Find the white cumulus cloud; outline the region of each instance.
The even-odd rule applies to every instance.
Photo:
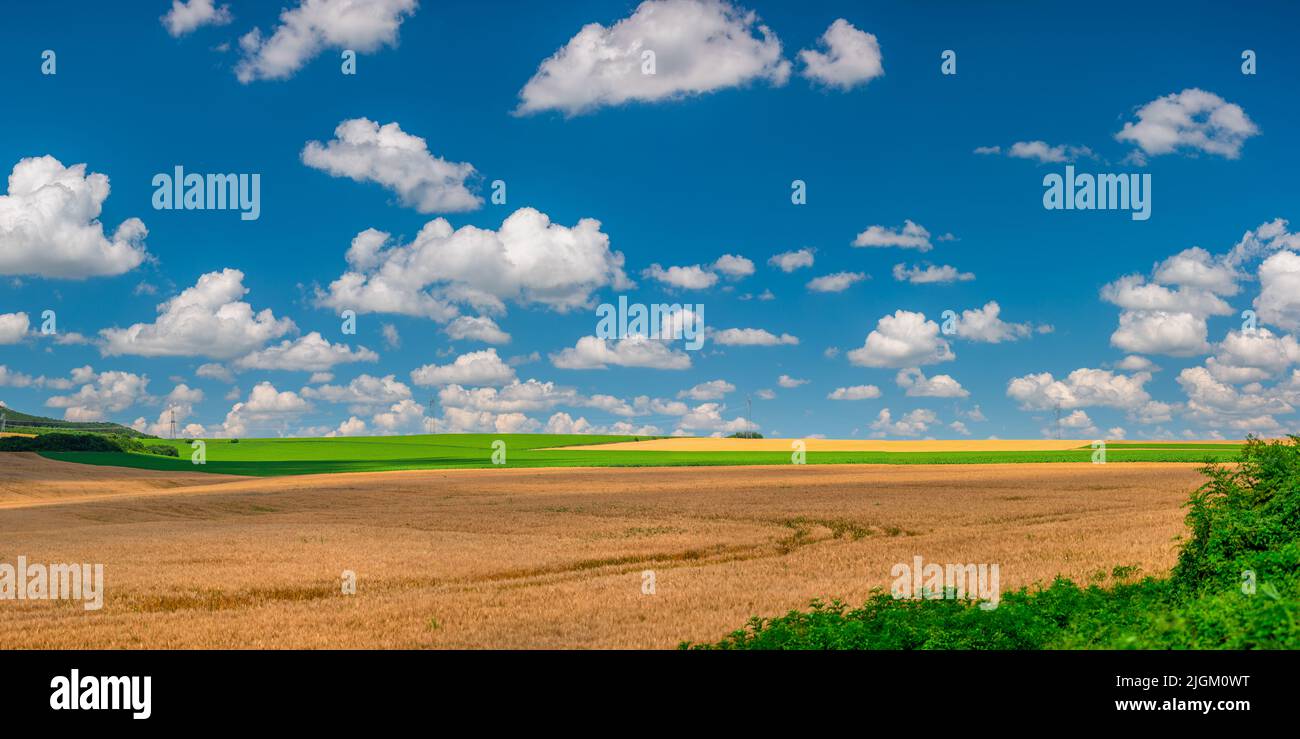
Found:
[[[250,353],[271,340],[281,337],[296,328],[289,318],[276,319],[270,308],[254,313],[252,306],[241,299],[249,292],[243,285],[244,273],[228,268],[218,272],[205,273],[196,284],[158,306],[158,315],[154,323],[137,323],[125,329],[113,328],[100,330],[103,341],[101,351],[107,356],[127,354],[145,356],[205,356],[217,359],[229,359]]]
[[[776,35],[760,23],[756,14],[724,0],[645,0],[627,17],[609,27],[589,22],[558,51],[542,63],[519,94],[518,115],[555,109],[574,116],[605,106],[615,106],[634,101],[650,102],[675,99],[766,80],[777,86],[786,83],[791,69]],[[654,74],[645,74],[646,52],[653,52]]]
[[[553,366],[562,369],[605,369],[609,366],[632,367],[679,370],[691,367],[691,359],[685,351],[672,349],[667,343],[638,335],[634,335],[613,341],[591,336],[582,336],[574,346],[550,355]]]
[[[1161,155],[1183,150],[1207,153],[1231,159],[1239,158],[1244,141],[1260,133],[1258,128],[1239,105],[1227,102],[1216,94],[1195,88],[1188,88],[1179,93],[1165,95],[1142,106],[1136,112],[1137,121],[1127,121],[1114,138],[1136,145],[1144,155]]]
[[[869,226],[866,230],[858,234],[851,244],[856,247],[867,247],[876,248],[895,247],[913,249],[923,252],[930,251],[933,247],[930,238],[931,234],[927,229],[908,219],[901,228],[896,229],[880,225]]]
[[[111,237],[106,236],[103,224],[98,220],[110,190],[108,177],[98,173],[87,173],[85,163],[66,167],[56,158],[48,156],[21,159],[13,168],[8,180],[8,194],[0,196],[0,275],[31,275],[50,278],[83,279],[88,277],[119,275],[139,266],[148,256],[143,243],[147,230],[143,222],[135,217],[123,220]]]
[[[383,232],[361,232],[347,255],[350,269],[316,296],[319,303],[327,307],[375,313],[395,313],[451,321],[458,313],[457,304],[466,303],[483,312],[504,312],[507,300],[523,305],[537,304],[562,312],[590,305],[593,292],[608,285],[620,290],[631,285],[623,271],[623,254],[609,250],[609,237],[600,231],[600,221],[582,218],[573,228],[553,223],[548,216],[532,208],[521,208],[508,216],[497,231],[468,226],[455,229],[442,217],[427,223],[410,244],[397,245]]]
[[[348,49],[361,53],[370,53],[386,45],[396,45],[399,27],[416,9],[418,0],[301,0],[297,6],[281,10],[278,23],[269,37],[264,37],[260,28],[253,29],[240,38],[240,47],[243,55],[235,70],[239,80],[244,83],[262,79],[283,79],[292,76],[308,61],[327,49]]]
[[[904,368],[937,363],[956,359],[947,341],[940,336],[940,328],[938,324],[927,319],[923,313],[900,310],[879,319],[876,328],[869,333],[862,347],[849,351],[847,355],[851,363],[859,366]]]
[[[810,79],[828,86],[847,90],[871,80],[884,74],[881,51],[876,35],[859,30],[842,17],[833,22],[819,39],[819,48],[799,51],[799,57],[803,64],[802,74]]]
[[[358,362],[373,362],[378,360],[378,354],[364,347],[353,348],[349,345],[332,343],[314,331],[308,334],[249,354],[236,360],[233,364],[240,369],[288,370],[320,372],[340,364]]]
[[[494,348],[462,354],[449,364],[443,365],[427,364],[410,372],[413,383],[420,386],[467,385],[473,386],[490,385],[506,385],[516,380],[515,370],[501,359]]]
[[[472,210],[482,206],[482,198],[472,192],[468,184],[478,174],[470,163],[448,161],[431,153],[424,139],[404,132],[396,122],[381,125],[366,118],[343,120],[335,129],[335,138],[325,143],[309,141],[301,152],[302,163],[337,177],[347,177],[358,182],[375,182],[397,194],[403,205],[414,208],[421,213],[446,213]]]
[[[222,25],[230,23],[232,19],[228,5],[216,5],[215,0],[172,0],[171,9],[160,19],[169,34],[174,37],[180,37],[204,25]]]

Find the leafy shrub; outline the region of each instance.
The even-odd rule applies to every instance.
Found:
[[[32,437],[0,437],[0,451],[21,452],[60,451],[95,452],[117,452],[125,451],[116,438],[104,435],[55,432]]]
[[[741,431],[729,435],[727,438],[754,439],[760,439],[764,438],[761,433],[750,431]]]
[[[174,446],[158,444],[146,445],[137,438],[127,436],[91,433],[74,433],[54,432],[31,437],[0,437],[0,452],[9,451],[41,452],[46,451],[89,452],[140,452],[175,457],[179,457],[179,452]]]

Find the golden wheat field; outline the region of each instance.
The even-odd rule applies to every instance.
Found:
[[[1136,565],[1143,574],[1162,574],[1172,565],[1185,497],[1199,482],[1195,464],[865,465],[679,468],[449,470],[258,478],[176,474],[67,464],[28,454],[8,454],[0,475],[0,562],[95,562],[105,564],[105,606],[95,613],[67,601],[1,602],[0,648],[169,648],[220,647],[559,648],[673,647],[683,640],[715,640],[756,614],[775,615],[825,596],[861,602],[873,587],[889,587],[891,566],[918,555],[935,562],[1000,563],[1003,589],[1047,580],[1058,574],[1084,579],[1118,565]],[[356,572],[357,593],[342,594],[343,571]],[[643,594],[644,571],[655,572],[655,593]]]

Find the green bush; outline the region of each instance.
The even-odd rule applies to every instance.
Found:
[[[72,433],[54,432],[31,437],[0,437],[0,452],[11,451],[39,452],[50,451],[83,452],[134,452],[147,453],[173,457],[179,457],[179,452],[174,446],[159,444],[146,445],[137,438],[124,435],[115,435],[91,433]]]
[[[1186,521],[1190,535],[1182,543],[1178,562],[1170,577],[1083,588],[1061,577],[1045,588],[1004,593],[996,609],[985,611],[969,600],[897,600],[880,591],[858,609],[814,601],[810,610],[773,618],[752,618],[747,626],[713,645],[682,645],[691,648],[738,649],[1046,649],[1068,648],[1209,649],[1300,649],[1300,436],[1285,441],[1267,442],[1249,438],[1236,464],[1205,466],[1206,482],[1189,497]],[[1116,567],[1115,578],[1131,573]]]
[[[81,452],[118,452],[125,450],[116,438],[104,435],[81,433],[69,433],[55,432],[32,437],[0,437],[0,452],[76,451]]]

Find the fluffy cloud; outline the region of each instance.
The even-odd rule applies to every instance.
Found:
[[[880,410],[876,419],[870,426],[875,437],[897,436],[912,437],[919,436],[928,432],[930,426],[937,422],[937,415],[929,409],[916,409],[911,411],[895,421],[889,409],[885,408]]]
[[[849,361],[857,366],[876,367],[913,367],[953,360],[955,356],[946,340],[941,338],[938,324],[927,319],[923,313],[898,310],[893,314],[882,317],[874,330],[869,333],[862,347],[848,352]]]
[[[764,329],[752,328],[728,328],[711,333],[712,340],[719,345],[728,346],[763,346],[796,345],[800,342],[797,337],[784,333],[778,336]]]
[[[169,34],[174,37],[180,37],[204,25],[222,25],[230,23],[232,18],[227,5],[216,6],[215,0],[172,0],[171,9],[160,19]]]
[[[1203,290],[1209,293],[1228,296],[1235,295],[1238,291],[1237,283],[1242,277],[1233,266],[1225,260],[1216,258],[1203,248],[1192,247],[1168,258],[1156,266],[1153,276],[1156,282]]]
[[[373,362],[378,360],[378,354],[364,347],[353,348],[344,344],[332,344],[314,331],[306,335],[293,340],[285,340],[278,345],[254,352],[238,359],[233,364],[241,369],[290,370],[317,372],[327,370],[338,364],[357,362]]]
[[[1069,414],[1060,418],[1058,423],[1042,429],[1042,433],[1045,437],[1050,436],[1059,431],[1068,431],[1074,436],[1095,436],[1099,435],[1097,427],[1085,411],[1081,410],[1075,410]]]
[[[426,418],[422,408],[419,404],[408,398],[392,404],[387,411],[374,414],[372,422],[378,431],[388,434],[405,432],[409,433],[424,430],[430,430],[431,420]]]
[[[778,377],[778,384],[780,387],[789,389],[796,388],[808,383],[809,381],[805,379],[795,378],[785,374],[783,374]]]
[[[0,195],[0,275],[32,275],[50,278],[79,279],[122,274],[140,265],[147,256],[143,243],[148,230],[139,218],[128,218],[121,223],[111,238],[105,236],[104,225],[98,219],[110,191],[108,176],[97,173],[87,174],[85,163],[67,167],[49,155],[19,160],[8,179],[8,195]]]
[[[586,336],[579,339],[575,346],[550,355],[550,359],[555,367],[563,369],[606,369],[610,364],[614,366],[680,370],[691,367],[691,359],[685,352],[670,348],[666,343],[636,335],[612,341],[592,336]]]
[[[693,408],[686,414],[680,417],[678,424],[678,431],[695,432],[706,431],[718,433],[731,433],[755,430],[759,428],[747,419],[737,417],[727,421],[723,416],[726,407],[718,403],[704,403]]]
[[[1300,252],[1300,233],[1293,233],[1288,230],[1288,220],[1278,218],[1247,231],[1223,259],[1225,263],[1234,267],[1284,249]]]
[[[426,224],[409,245],[389,245],[389,235],[374,231],[360,233],[347,255],[350,269],[323,291],[318,291],[318,302],[328,307],[366,312],[396,313],[448,321],[457,315],[456,303],[468,303],[480,311],[503,312],[507,300],[524,305],[539,304],[563,312],[590,304],[593,291],[609,285],[621,290],[632,285],[623,272],[623,254],[609,251],[609,237],[600,231],[600,221],[584,218],[571,228],[555,224],[544,214],[532,208],[521,208],[507,217],[497,232],[470,226],[455,229],[442,217]]]
[[[260,382],[250,393],[246,401],[235,403],[219,428],[215,430],[214,436],[227,437],[247,436],[251,431],[276,429],[283,430],[288,421],[310,410],[312,405],[293,391],[279,391],[269,382]]]
[[[811,267],[814,263],[814,250],[810,248],[798,249],[777,254],[769,258],[768,264],[788,273],[800,268]]]
[[[302,0],[298,6],[280,12],[279,22],[269,38],[264,38],[260,29],[254,29],[240,38],[240,45],[243,55],[235,70],[239,81],[246,83],[260,79],[283,79],[291,76],[309,60],[327,49],[350,49],[360,53],[372,52],[386,45],[395,45],[400,24],[416,10],[417,0]]]
[[[966,340],[988,343],[1000,343],[1006,341],[1013,341],[1030,335],[1034,328],[1028,323],[1008,323],[1000,319],[1000,305],[995,301],[989,301],[982,308],[963,311],[954,324],[955,335]]]
[[[741,255],[724,254],[715,261],[712,266],[714,270],[721,273],[730,279],[739,279],[753,274],[755,270],[753,261]]]
[[[860,385],[837,388],[826,396],[831,400],[861,400],[878,398],[882,395],[880,389],[874,385]]]
[[[137,403],[148,399],[147,388],[149,380],[147,376],[121,371],[108,371],[96,374],[74,374],[76,378],[88,380],[76,393],[65,396],[52,396],[45,401],[47,407],[64,409],[64,419],[71,421],[94,421],[106,419],[107,414],[121,411]]]
[[[344,120],[335,129],[335,138],[326,143],[311,140],[301,152],[302,163],[337,177],[347,177],[358,182],[375,182],[396,193],[404,205],[423,213],[442,213],[474,210],[482,205],[482,198],[472,193],[466,183],[478,175],[472,164],[451,162],[431,154],[424,139],[404,132],[396,122],[382,125],[364,118]]]
[[[1189,356],[1209,351],[1206,317],[1213,315],[1231,315],[1232,309],[1216,292],[1232,293],[1236,291],[1235,281],[1226,275],[1203,250],[1189,249],[1156,266],[1156,274],[1179,286],[1175,289],[1145,279],[1139,275],[1129,275],[1104,286],[1101,291],[1102,298],[1122,308],[1117,329],[1111,336],[1111,344],[1127,352]]]
[[[428,364],[410,372],[413,383],[420,386],[467,385],[504,385],[516,381],[515,370],[500,359],[494,347],[482,351],[472,352],[458,356],[452,363],[445,365]]]
[[[1157,366],[1147,358],[1136,355],[1129,355],[1115,365],[1116,369],[1133,372],[1140,371],[1154,371],[1159,370]]]
[[[1128,275],[1104,286],[1101,291],[1102,298],[1128,311],[1150,311],[1183,312],[1200,316],[1215,315],[1230,315],[1233,311],[1224,300],[1208,290],[1190,287],[1182,287],[1172,290],[1163,285],[1146,281],[1139,275]]]
[[[906,395],[912,397],[940,397],[945,398],[968,397],[970,393],[964,389],[958,381],[946,374],[937,375],[927,378],[919,368],[913,367],[900,370],[896,376],[896,382],[898,386],[906,389]]]
[[[698,384],[691,388],[678,393],[677,398],[687,398],[698,401],[719,400],[723,398],[725,394],[732,392],[736,389],[734,385],[722,379],[719,379]]]
[[[1052,163],[1071,162],[1083,157],[1092,158],[1095,154],[1087,147],[1083,147],[1067,145],[1051,145],[1041,140],[1015,142],[1004,151],[1008,157],[1034,160],[1040,163]],[[988,146],[975,149],[975,154],[994,155],[1004,153],[1001,146]]]
[[[592,434],[593,425],[583,416],[575,420],[568,413],[558,412],[550,417],[544,429],[545,434]]]
[[[1254,303],[1259,319],[1291,330],[1300,330],[1300,255],[1290,251],[1278,251],[1263,261],[1259,268],[1261,291]]]
[[[837,272],[815,278],[807,282],[807,287],[810,291],[828,293],[842,292],[854,284],[869,278],[867,274],[859,272]]]
[[[717,275],[699,265],[683,266],[670,266],[666,270],[657,263],[642,271],[642,276],[648,279],[652,279],[676,288],[697,290],[712,287],[719,279]]]
[[[474,340],[492,344],[505,344],[510,342],[511,338],[510,334],[502,330],[492,318],[484,316],[459,316],[447,324],[444,330],[447,335],[453,339],[462,340]]]
[[[665,269],[656,263],[643,271],[642,276],[676,288],[697,290],[711,287],[718,282],[720,275],[734,281],[753,274],[754,266],[752,261],[741,255],[725,254],[709,265],[671,266]]]
[[[10,370],[6,365],[0,364],[0,387],[11,387],[20,388],[32,386],[37,380],[30,375],[15,370]]]
[[[1217,380],[1232,383],[1260,381],[1277,375],[1292,365],[1300,362],[1300,344],[1291,334],[1278,336],[1265,328],[1259,327],[1250,331],[1230,331],[1218,345],[1215,356],[1207,360],[1206,367]]]
[[[1150,373],[1140,372],[1130,375],[1119,374],[1106,370],[1079,367],[1062,380],[1055,379],[1051,373],[1031,374],[1012,379],[1008,385],[1007,396],[1019,402],[1024,410],[1044,410],[1059,407],[1066,409],[1096,406],[1104,406],[1125,409],[1137,408],[1151,400],[1143,386],[1151,379]]]
[[[29,315],[23,312],[0,314],[0,345],[15,344],[22,340],[27,334],[30,326]]]
[[[244,411],[251,414],[268,414],[299,413],[309,409],[311,405],[296,393],[289,391],[279,391],[269,382],[263,381],[254,387],[243,407]]]
[[[1205,317],[1183,312],[1151,311],[1126,311],[1120,314],[1120,325],[1111,337],[1111,344],[1124,351],[1189,357],[1209,350],[1207,339],[1208,329]]]
[[[334,430],[326,433],[325,437],[343,437],[364,435],[367,431],[367,427],[365,422],[355,416],[351,416],[345,421],[341,422],[339,426]]]
[[[215,380],[229,384],[233,384],[235,380],[234,375],[229,369],[218,363],[206,363],[199,366],[195,373],[198,377]]]
[[[391,405],[412,398],[410,387],[399,381],[391,374],[381,377],[362,374],[349,382],[346,386],[325,384],[317,387],[304,387],[301,392],[304,398],[332,403],[349,405],[353,413],[364,413],[380,406]]]
[[[515,412],[496,414],[488,412],[477,412],[456,408],[447,408],[442,418],[436,419],[429,430],[440,433],[534,433],[542,430],[541,424],[521,413]]]
[[[1144,155],[1161,155],[1183,150],[1199,151],[1232,159],[1238,158],[1245,140],[1259,133],[1259,129],[1238,105],[1227,102],[1217,95],[1195,88],[1190,88],[1179,93],[1163,96],[1142,106],[1136,111],[1137,121],[1126,122],[1115,138],[1120,141],[1134,143]]]
[[[1218,428],[1229,428],[1242,434],[1251,433],[1277,433],[1281,427],[1272,416],[1294,412],[1294,407],[1283,398],[1256,388],[1253,392],[1241,391],[1227,384],[1215,380],[1205,367],[1192,367],[1183,370],[1176,379],[1187,395],[1187,414],[1190,419],[1210,424]]]
[[[520,92],[519,115],[557,109],[571,115],[634,101],[649,102],[674,99],[765,80],[780,86],[787,81],[790,70],[777,36],[759,22],[756,14],[723,0],[646,0],[628,17],[607,28],[596,22],[585,26],[551,57],[545,60]],[[643,54],[648,51],[655,55],[655,74],[643,74]]]
[[[858,29],[841,17],[835,20],[819,39],[820,49],[806,49],[799,52],[799,57],[803,64],[802,74],[810,79],[828,86],[848,90],[884,74],[881,51],[876,36]]]
[[[559,405],[577,406],[583,401],[576,391],[547,382],[530,379],[523,382],[516,381],[498,388],[494,387],[465,388],[459,385],[448,385],[440,390],[438,396],[439,403],[446,409],[455,408],[477,413],[483,412],[493,414],[530,412],[551,409]]]
[[[381,332],[386,347],[390,349],[398,349],[401,345],[401,337],[399,331],[393,324],[386,323],[381,325]]]
[[[975,274],[967,272],[963,273],[953,266],[947,265],[938,266],[930,265],[909,267],[904,264],[896,264],[893,268],[893,276],[896,281],[905,281],[914,284],[945,283],[975,280]]]
[[[930,232],[922,226],[909,220],[905,220],[904,226],[900,229],[894,229],[879,225],[872,225],[858,235],[851,244],[856,247],[870,247],[875,248],[894,247],[916,249],[922,252],[930,251],[933,247],[930,238]]]
[[[137,323],[125,329],[112,328],[99,331],[104,340],[101,350],[107,356],[126,354],[146,356],[206,356],[218,359],[228,359],[254,351],[270,340],[278,338],[296,328],[290,319],[276,319],[269,308],[254,314],[252,307],[240,299],[249,292],[242,284],[244,275],[240,270],[227,269],[202,275],[194,286],[158,306],[158,317],[153,324]]]

